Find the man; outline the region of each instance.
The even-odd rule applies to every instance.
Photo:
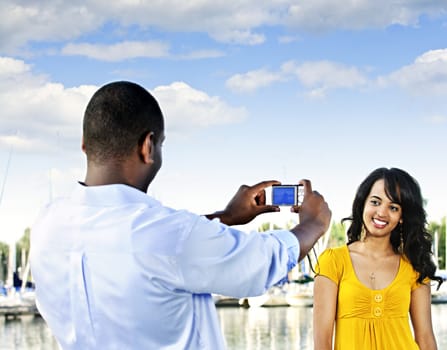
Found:
[[[328,227],[331,213],[322,196],[312,190],[309,181],[303,180],[305,195],[303,205],[292,209],[300,215],[300,224],[291,230],[278,230],[262,234],[255,232],[249,234],[227,226],[247,223],[261,213],[277,211],[278,207],[266,205],[264,189],[278,181],[266,181],[251,187],[243,185],[223,211],[203,216],[165,207],[145,193],[162,165],[162,145],[165,139],[163,115],[156,100],[142,86],[129,82],[114,82],[101,87],[90,100],[84,115],[82,148],[87,157],[87,171],[85,179],[69,197],[54,202],[45,209],[33,229],[31,241],[31,266],[36,285],[37,306],[63,349],[225,349],[225,343],[221,333],[211,293],[240,297],[259,295],[286,278],[288,272],[309,250]]]

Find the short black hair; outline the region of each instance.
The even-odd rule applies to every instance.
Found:
[[[104,85],[93,95],[85,110],[83,124],[83,136],[86,155],[89,160],[100,163],[112,160],[120,161],[130,154],[144,139],[149,132],[153,132],[156,141],[164,129],[163,114],[156,99],[145,89],[136,83],[125,81],[118,81]]]

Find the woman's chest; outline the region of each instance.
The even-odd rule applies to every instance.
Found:
[[[337,318],[344,317],[379,318],[384,317],[406,317],[409,311],[411,295],[411,281],[398,275],[386,288],[380,289],[374,289],[368,288],[359,281],[354,274],[343,275],[339,285],[337,313]]]

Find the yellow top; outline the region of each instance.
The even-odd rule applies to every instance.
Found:
[[[394,279],[386,288],[378,290],[372,290],[361,283],[358,279],[353,268],[347,245],[336,248],[329,248],[322,253],[318,260],[317,270],[318,275],[326,276],[338,285],[338,295],[335,325],[335,349],[350,350],[394,350],[401,349],[410,350],[419,348],[414,339],[409,320],[409,312],[411,292],[420,286],[417,282],[418,274],[406,258],[401,258],[397,275]]]

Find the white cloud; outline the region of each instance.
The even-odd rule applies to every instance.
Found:
[[[247,113],[245,109],[240,107],[232,107],[228,105],[218,97],[214,96],[210,96],[204,92],[195,89],[183,82],[175,82],[167,86],[161,86],[154,89],[153,93],[159,102],[165,116],[167,127],[171,131],[197,129],[197,127],[204,127],[239,122],[245,118]]]
[[[387,76],[379,77],[377,82],[381,86],[388,86],[397,85],[404,89],[408,90],[415,94],[432,95],[445,95],[447,92],[447,49],[429,51],[416,58],[414,63],[403,67]]]
[[[439,61],[446,62],[447,62],[447,49],[438,49],[436,50],[431,50],[427,52],[416,58],[415,62],[418,63],[424,64],[425,63],[431,63]]]
[[[96,0],[88,0],[80,4],[76,2],[63,2],[56,0],[48,0],[21,2],[7,0],[2,2],[2,10],[0,14],[0,52],[9,53],[33,41],[55,42],[75,39],[102,28],[106,23],[111,23],[124,31],[128,28],[135,25],[141,28],[156,28],[169,31],[196,32],[208,33],[211,37],[219,41],[241,44],[255,45],[265,42],[264,28],[273,25],[315,31],[322,31],[334,29],[349,29],[382,28],[395,24],[406,25],[417,25],[420,17],[424,15],[436,16],[446,14],[447,6],[443,1],[402,0],[397,3],[386,0],[361,0],[344,2],[342,7],[338,2],[331,0],[296,1],[292,0],[200,0],[190,1],[176,0],[140,1],[118,0],[114,1]]]
[[[262,87],[268,86],[276,82],[290,80],[291,77],[295,77],[303,87],[307,89],[307,94],[311,97],[323,97],[327,91],[332,89],[347,88],[351,89],[368,85],[368,77],[357,68],[348,66],[338,63],[326,61],[306,62],[300,64],[293,61],[283,63],[281,67],[276,73],[265,69],[254,70],[243,74],[236,74],[229,78],[226,83],[227,87],[234,91],[245,92],[250,92]]]
[[[283,64],[281,68],[284,73],[295,75],[303,86],[309,90],[309,96],[323,96],[327,90],[343,88],[351,89],[368,85],[368,78],[358,68],[344,65],[336,62],[325,61],[305,62],[300,64],[290,61]]]
[[[427,118],[427,119],[429,123],[437,125],[444,124],[446,124],[447,122],[447,116],[443,115],[433,115]]]
[[[30,66],[26,64],[25,63],[25,62],[8,57],[0,57],[0,77],[2,78],[6,78],[11,77],[15,75],[19,75],[27,72],[30,70]]]
[[[61,84],[49,81],[46,77],[33,74],[32,67],[23,61],[5,57],[0,57],[0,103],[2,110],[0,117],[0,146],[8,148],[12,145],[16,151],[36,153],[47,153],[62,148],[68,150],[78,150],[80,140],[83,114],[88,101],[98,87],[82,85],[77,87],[66,87]],[[167,122],[174,130],[181,130],[204,127],[214,125],[238,122],[247,116],[244,108],[231,107],[217,96],[210,96],[184,83],[177,83],[166,86],[155,87],[154,93],[158,98],[166,116]]]
[[[0,36],[2,39],[0,42],[0,52],[7,53],[13,53],[19,48],[25,45],[31,41],[60,41],[78,37],[83,34],[90,32],[101,26],[105,19],[99,9],[87,8],[87,5],[81,5],[53,0],[44,0],[32,2],[2,1],[2,9],[0,12]]]
[[[92,86],[81,86],[77,88],[65,88],[60,84],[48,82],[37,84],[24,80],[18,85],[0,86],[0,103],[3,107],[2,120],[0,131],[1,138],[0,142],[11,144],[17,149],[30,152],[46,152],[51,151],[51,147],[61,143],[79,143],[80,130],[83,111],[88,100],[96,88]]]
[[[185,54],[174,55],[169,52],[169,45],[165,43],[157,41],[125,41],[108,45],[103,44],[81,43],[71,43],[64,46],[61,51],[62,55],[71,56],[76,55],[89,57],[98,60],[113,62],[121,61],[134,58],[149,58],[170,57],[174,59],[185,60],[191,60],[221,57],[225,55],[222,51],[210,49],[195,50]]]
[[[265,36],[261,34],[256,34],[249,30],[236,30],[238,29],[230,30],[223,30],[219,28],[219,30],[214,30],[210,33],[211,37],[212,37],[218,41],[236,44],[256,45],[261,44],[265,41]]]
[[[213,38],[218,41],[230,43],[254,45],[264,42],[265,38],[262,33],[256,33],[255,29],[263,25],[272,23],[276,21],[278,7],[282,8],[287,1],[281,0],[237,0],[233,1],[221,0],[194,0],[190,1],[174,0],[167,0],[163,1],[148,1],[132,6],[127,2],[120,1],[113,2],[113,12],[119,13],[118,17],[121,23],[127,25],[136,23],[143,27],[155,27],[170,31],[193,32],[202,32],[207,33]]]
[[[291,1],[288,8],[287,14],[284,18],[284,23],[289,26],[314,31],[325,31],[335,29],[339,30],[341,29],[358,30],[372,28],[384,28],[388,26],[397,24],[405,26],[417,26],[420,16],[427,15],[433,16],[445,14],[447,10],[447,5],[442,1],[428,1],[422,2],[418,0],[406,0],[395,2],[384,0],[378,0],[374,1],[368,0],[345,1],[341,6],[340,2],[328,0],[314,0],[312,1],[301,1],[298,3]]]
[[[265,87],[275,82],[283,80],[282,74],[280,73],[271,72],[266,69],[260,69],[241,74],[237,74],[229,78],[226,82],[226,86],[230,89],[234,91],[245,92],[250,92],[262,87]]]
[[[0,144],[13,144],[16,149],[34,152],[43,151],[51,138],[61,138],[69,141],[79,137],[79,120],[86,102],[96,88],[87,86],[81,86],[77,88],[65,88],[60,84],[49,82],[46,77],[33,74],[31,66],[20,60],[16,60],[8,57],[0,57],[0,104],[2,108],[0,128]]]
[[[44,145],[43,140],[34,139],[34,140],[30,138],[18,133],[11,135],[0,135],[0,143],[3,147],[1,148],[8,148],[12,149],[16,151],[27,151],[39,149],[42,150],[46,148],[46,145]]]
[[[305,90],[308,97],[324,97],[328,91],[338,89],[354,89],[368,87],[372,87],[374,83],[380,88],[386,88],[392,86],[397,86],[414,94],[434,96],[444,96],[447,92],[447,49],[430,50],[416,58],[413,63],[386,75],[375,78],[368,78],[369,69],[362,70],[357,67],[329,61],[298,62],[290,61],[283,63],[277,71],[262,69],[236,74],[229,78],[226,82],[226,86],[233,91],[242,92],[251,92],[277,82],[288,81],[294,76]]]
[[[282,44],[287,44],[295,42],[300,40],[300,37],[296,36],[293,36],[287,35],[285,36],[281,36],[278,38],[278,42]]]
[[[189,53],[177,56],[175,58],[187,60],[203,59],[208,58],[216,58],[225,56],[225,53],[221,51],[209,49],[209,50],[204,49],[202,50],[196,50]]]
[[[169,48],[167,44],[155,41],[142,42],[138,41],[126,41],[109,45],[84,43],[72,43],[65,46],[62,50],[62,55],[81,55],[100,60],[107,61],[119,61],[132,58],[145,57],[161,57],[168,56],[168,50]]]

